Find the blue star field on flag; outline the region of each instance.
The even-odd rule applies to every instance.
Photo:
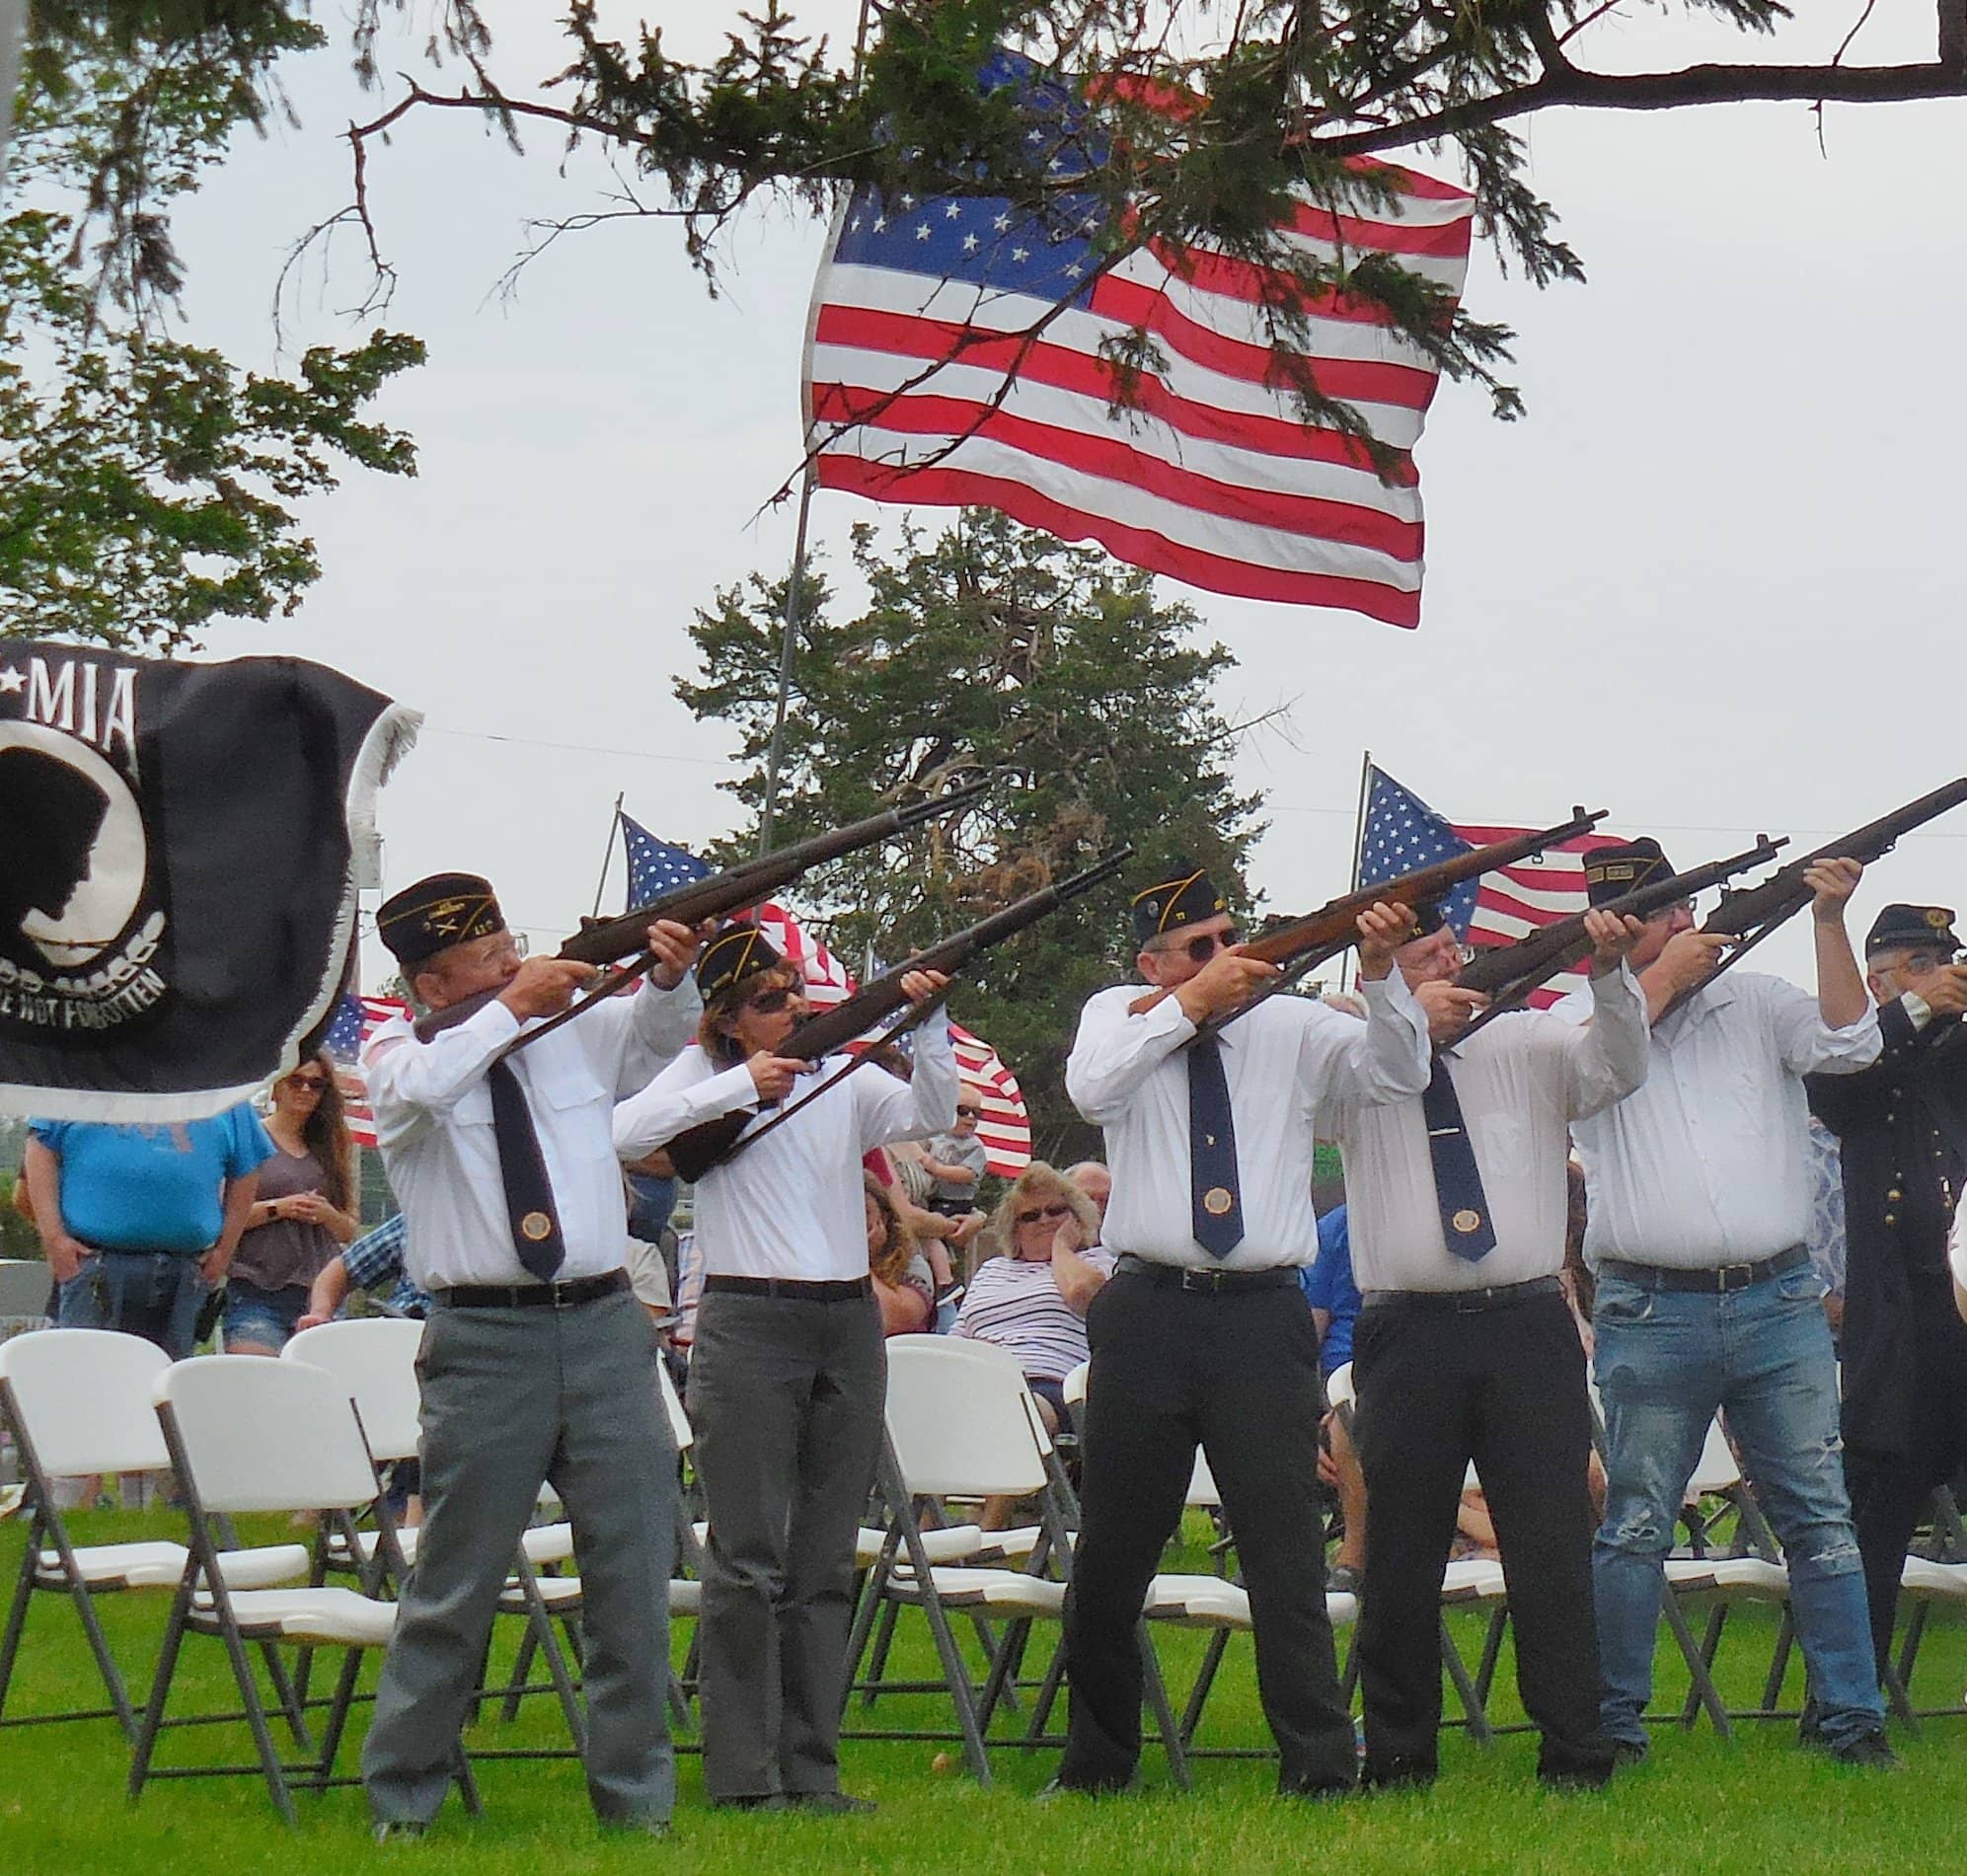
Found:
[[[1439,814],[1376,766],[1371,769],[1359,873],[1361,886],[1370,886],[1475,851]],[[1478,880],[1468,880],[1449,894],[1442,904],[1442,914],[1459,938],[1466,942],[1479,892]]]
[[[696,856],[659,840],[625,813],[619,815],[628,863],[629,885],[628,900],[631,908],[646,904],[663,894],[709,876],[714,868]]]
[[[352,1063],[357,1059],[363,1035],[365,1016],[363,1005],[359,996],[349,992],[340,999],[322,1038],[323,1048],[338,1062]]]

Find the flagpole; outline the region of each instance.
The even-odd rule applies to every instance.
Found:
[[[1350,890],[1359,890],[1363,861],[1363,851],[1372,766],[1371,751],[1366,749],[1362,754],[1362,761],[1356,817]]]
[[[616,837],[620,829],[624,792],[618,792],[612,816],[592,908],[592,915],[598,918]]]
[[[776,711],[767,756],[758,852],[762,857],[773,849],[778,788],[795,651],[801,625],[802,589],[806,559],[808,518],[815,479],[809,467],[802,483],[793,563],[787,591]]]

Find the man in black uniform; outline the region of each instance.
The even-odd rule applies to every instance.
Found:
[[[1932,1491],[1967,1464],[1967,1329],[1952,1307],[1945,1246],[1967,1160],[1967,967],[1951,961],[1960,944],[1946,908],[1896,904],[1881,912],[1865,939],[1866,981],[1878,1007],[1883,1052],[1877,1064],[1854,1076],[1808,1078],[1811,1107],[1842,1141],[1848,1249],[1847,1292],[1842,1342],[1845,1463],[1864,1572],[1874,1647],[1882,1671],[1887,1662],[1906,1552]]]

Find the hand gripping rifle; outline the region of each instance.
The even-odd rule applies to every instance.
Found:
[[[1402,903],[1416,910],[1436,904],[1459,886],[1490,870],[1514,864],[1559,843],[1588,833],[1607,811],[1577,808],[1568,822],[1496,843],[1337,898],[1311,914],[1281,922],[1242,944],[1239,950],[1282,967],[1284,977],[1242,1007],[1198,1027],[1198,1035],[1214,1033],[1243,1013],[1346,950],[1357,938],[1357,917],[1377,903]],[[1173,992],[1159,988],[1130,1004],[1128,1013],[1139,1015],[1155,1008]]]
[[[965,930],[929,946],[871,982],[843,1003],[804,1018],[772,1053],[779,1057],[816,1063],[878,1026],[910,1004],[901,980],[913,971],[934,970],[952,975],[983,951],[1021,932],[1115,874],[1132,855],[1132,847],[1122,847],[1069,879],[1021,898]],[[693,1182],[789,1119],[871,1059],[871,1045],[844,1071],[785,1107],[750,1134],[744,1132],[756,1114],[740,1109],[695,1125],[663,1144],[679,1177]],[[887,1041],[926,1016],[941,998],[919,1009],[908,1021],[873,1042]]]
[[[1900,838],[1967,799],[1967,776],[1898,807],[1877,820],[1826,844],[1787,864],[1757,885],[1725,893],[1713,914],[1701,926],[1703,933],[1725,935],[1735,942],[1702,984],[1680,991],[1659,1014],[1655,1026],[1812,901],[1814,894],[1802,878],[1806,869],[1825,860],[1849,858],[1867,865],[1891,850]]]
[[[1489,995],[1491,1002],[1455,1039],[1459,1043],[1497,1016],[1522,1007],[1534,991],[1586,958],[1595,946],[1585,931],[1585,914],[1576,914],[1544,927],[1517,941],[1478,953],[1458,973],[1457,986]],[[1611,914],[1645,919],[1772,860],[1788,841],[1764,835],[1751,850],[1642,886],[1594,908]]]
[[[606,919],[586,918],[554,955],[596,965],[632,960],[611,972],[566,1011],[518,1036],[504,1053],[527,1046],[652,968],[656,960],[646,950],[648,926],[662,919],[690,926],[752,908],[810,868],[879,843],[921,823],[973,804],[994,785],[986,778],[958,786],[934,798],[894,808],[744,862],[724,871],[685,884],[622,915]],[[473,1015],[499,993],[494,988],[423,1015],[416,1023],[416,1036],[423,1041]]]

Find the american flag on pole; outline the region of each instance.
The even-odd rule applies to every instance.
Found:
[[[1537,929],[1589,909],[1583,871],[1586,856],[1597,848],[1621,843],[1622,836],[1593,833],[1568,840],[1524,863],[1484,874],[1455,891],[1444,905],[1444,916],[1465,943],[1477,946],[1509,943]],[[1361,847],[1360,884],[1370,885],[1530,831],[1522,827],[1450,823],[1381,769],[1371,767]],[[1548,1008],[1586,982],[1583,971],[1564,971],[1528,999],[1535,1008]]]
[[[367,1100],[366,1084],[360,1066],[360,1053],[377,1027],[394,1016],[410,1014],[410,1006],[401,1000],[347,993],[340,1001],[323,1035],[323,1046],[334,1064],[344,1106],[344,1118],[351,1138],[358,1147],[373,1148],[377,1145],[373,1115]]]
[[[1221,253],[1143,247],[1101,271],[1097,198],[1066,195],[1043,227],[998,197],[885,198],[864,188],[842,209],[814,288],[804,374],[805,413],[818,484],[890,502],[990,506],[1069,540],[1092,540],[1125,562],[1214,591],[1302,605],[1346,608],[1397,626],[1417,625],[1423,543],[1421,501],[1411,457],[1439,373],[1376,309],[1333,294],[1311,308],[1313,335],[1303,353],[1322,392],[1354,405],[1376,438],[1400,454],[1392,483],[1383,482],[1358,442],[1333,429],[1307,426],[1273,359],[1261,308],[1303,297],[1294,275]],[[1475,201],[1467,192],[1396,165],[1361,164],[1397,195],[1393,208],[1369,192],[1338,216],[1305,197],[1288,225],[1289,241],[1311,258],[1384,254],[1459,297],[1467,270]],[[1057,139],[1079,106],[1031,87],[1028,61],[1001,51],[983,69],[984,88],[1026,87],[1033,145]],[[1116,417],[1114,366],[1099,346],[1144,330],[1160,352]],[[1068,304],[1033,339],[1033,326],[1062,300]],[[1070,146],[1047,167],[1070,173]]]
[[[817,1009],[844,1002],[854,989],[853,979],[823,942],[806,933],[794,916],[777,902],[765,901],[750,911],[764,936],[787,960],[800,968],[806,979],[806,1001]],[[678,886],[710,875],[712,867],[698,857],[657,839],[626,813],[620,815],[629,864],[629,899],[632,906],[645,903]]]
[[[952,1020],[949,1028],[962,1081],[975,1085],[980,1093],[982,1111],[976,1135],[985,1148],[988,1171],[1003,1178],[1014,1178],[1031,1163],[1031,1131],[1026,1107],[1019,1083],[991,1045]]]

